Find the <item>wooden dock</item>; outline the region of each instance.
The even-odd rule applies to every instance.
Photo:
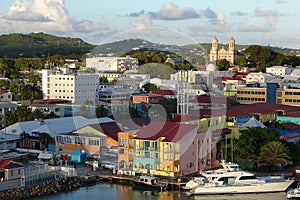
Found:
[[[117,183],[124,184],[133,185],[137,177],[127,176],[121,176],[103,175],[98,175],[97,179],[100,181],[105,181],[113,183]],[[181,190],[182,186],[183,186],[187,183],[185,182],[176,182],[160,181],[160,182],[168,185],[168,189],[171,190]]]

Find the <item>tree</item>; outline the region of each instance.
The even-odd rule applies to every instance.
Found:
[[[236,65],[241,67],[245,67],[247,63],[247,59],[243,56],[239,56],[235,58],[234,63]]]
[[[0,88],[5,91],[7,91],[10,87],[10,81],[9,80],[1,79],[0,82]]]
[[[47,148],[48,145],[51,140],[51,136],[47,133],[44,132],[44,133],[39,134],[38,141],[39,139],[40,145],[41,143],[43,147]]]
[[[227,71],[230,66],[230,62],[229,61],[225,59],[222,59],[218,61],[217,64],[219,71]]]
[[[28,115],[28,120],[43,119],[44,117],[44,115],[40,109],[36,109]]]
[[[15,112],[18,123],[19,122],[27,121],[28,119],[29,114],[30,116],[31,110],[30,111],[29,107],[22,105],[23,106],[19,106],[16,110]]]
[[[169,118],[170,120],[172,116],[171,115],[172,113],[176,113],[177,111],[177,99],[169,98],[164,98],[160,100],[159,99],[158,104],[159,104],[163,106],[166,112],[168,120]]]
[[[102,75],[99,79],[99,82],[102,83],[108,83],[108,81],[107,77],[103,76]]]
[[[40,80],[39,76],[34,74],[35,73],[31,73],[26,77],[28,82],[31,83],[33,83],[34,85],[38,85],[37,84]]]
[[[16,113],[12,112],[13,111],[9,111],[5,113],[5,117],[6,125],[7,125],[9,126],[18,122]]]
[[[45,119],[58,118],[60,117],[58,116],[52,111],[50,113],[45,115]]]
[[[79,115],[83,116],[87,118],[93,118],[95,115],[95,110],[93,110],[93,102],[90,100],[86,100],[82,106],[80,106],[79,111]]]
[[[146,83],[146,84],[142,86],[142,90],[147,93],[149,93],[154,90],[157,90],[157,86],[155,84],[151,83]]]
[[[102,106],[97,106],[96,109],[95,113],[96,111],[96,117],[99,118],[104,117],[108,117],[108,110],[105,106],[101,105]]]
[[[269,142],[274,141],[279,141],[280,139],[280,133],[277,131],[266,128],[255,127],[253,128],[249,128],[240,131],[241,134],[238,139],[236,146],[237,151],[236,151],[234,156],[237,161],[250,160],[257,161],[260,151],[259,151],[261,147]]]
[[[270,166],[274,170],[277,168],[275,167],[280,167],[289,163],[290,161],[289,151],[281,142],[277,141],[272,141],[270,142],[269,142],[261,148],[260,153],[258,160],[260,165],[266,166]]]

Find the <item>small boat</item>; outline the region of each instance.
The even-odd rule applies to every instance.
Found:
[[[287,199],[300,199],[300,183],[298,183],[297,188],[292,189],[288,191],[287,192]]]
[[[154,190],[163,191],[167,189],[168,185],[168,183],[164,183],[160,181],[159,180],[157,177],[144,175],[145,176],[142,176],[138,177],[138,179],[134,181],[134,185],[133,188],[135,189],[150,190]]]
[[[199,185],[203,185],[204,184],[205,178],[203,177],[194,177],[186,183],[185,186],[182,186],[182,189],[187,190],[191,190],[199,186]]]

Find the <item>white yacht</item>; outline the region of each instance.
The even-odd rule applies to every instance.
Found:
[[[205,177],[205,180],[203,184],[191,190],[190,193],[195,195],[202,194],[227,194],[250,193],[257,193],[278,192],[282,192],[286,191],[289,186],[295,181],[290,179],[287,180],[283,179],[259,178],[255,177],[253,173],[247,171],[241,170],[237,164],[233,163],[225,163],[225,161],[222,161],[221,164],[223,168],[216,170],[210,170],[202,173],[201,175]]]

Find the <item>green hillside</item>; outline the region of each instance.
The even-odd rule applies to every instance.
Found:
[[[130,39],[112,42],[96,46],[88,43],[79,38],[64,37],[60,37],[39,32],[40,33],[20,34],[12,34],[0,35],[0,57],[38,57],[42,58],[51,55],[76,55],[81,56],[86,53],[93,53],[97,54],[99,53],[117,55],[125,54],[133,50],[139,50],[143,49],[177,53],[178,54],[187,57],[193,55],[208,55],[211,47],[211,43],[207,43],[191,44],[182,46],[162,44],[153,43],[142,39]],[[294,49],[275,47],[267,47],[276,52],[288,55],[296,55],[300,53],[299,49]],[[236,50],[243,50],[249,47],[249,45],[244,45],[236,44]],[[219,46],[224,46],[226,49],[228,44],[219,44]]]
[[[49,55],[53,55],[57,54],[64,55],[78,54],[81,55],[84,53],[90,52],[90,50],[94,48],[94,45],[89,44],[78,38],[63,37],[59,37],[43,33],[31,33],[29,34],[9,34],[0,36],[0,57],[43,57]]]

